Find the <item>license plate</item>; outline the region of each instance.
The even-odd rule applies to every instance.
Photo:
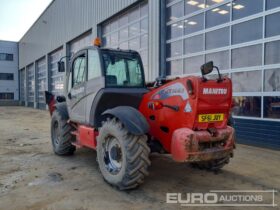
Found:
[[[224,114],[201,114],[197,117],[199,117],[198,120],[200,122],[216,122],[223,121],[224,119]]]

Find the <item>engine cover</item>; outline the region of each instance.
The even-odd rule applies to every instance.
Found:
[[[229,118],[232,100],[232,84],[230,78],[225,78],[221,81],[213,80],[204,81],[201,77],[190,76],[171,81],[166,84],[154,89],[144,95],[143,99],[140,105],[140,110],[146,118],[150,126],[150,134],[156,139],[160,141],[166,151],[171,152],[171,143],[173,132],[178,129],[183,128],[187,128],[194,131],[206,130],[225,129]]]

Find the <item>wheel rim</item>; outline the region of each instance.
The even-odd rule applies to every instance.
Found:
[[[114,175],[118,173],[121,169],[123,164],[123,160],[121,146],[117,138],[116,138],[112,136],[108,136],[105,140],[104,144],[103,145],[104,157],[104,161],[107,171]]]
[[[59,130],[58,121],[55,121],[53,125],[53,136],[54,144],[57,145],[58,145],[60,139],[59,134]]]

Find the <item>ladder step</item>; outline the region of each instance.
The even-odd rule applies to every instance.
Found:
[[[78,132],[76,131],[72,131],[71,134],[75,136],[78,136]]]
[[[82,146],[81,145],[76,143],[77,142],[72,142],[72,145],[76,146],[78,148],[82,148]]]

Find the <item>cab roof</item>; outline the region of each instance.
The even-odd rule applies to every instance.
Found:
[[[101,48],[94,46],[89,46],[85,47],[79,50],[79,51],[91,49],[105,51],[121,52],[128,53],[134,53],[139,54],[137,51],[128,49],[128,50],[116,48],[102,48],[101,46]]]

